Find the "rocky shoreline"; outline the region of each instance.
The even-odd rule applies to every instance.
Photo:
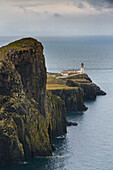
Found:
[[[66,121],[66,111],[84,111],[88,109],[84,104],[84,100],[95,99],[97,95],[105,95],[106,93],[102,91],[99,87],[92,82],[88,75],[84,74],[77,77],[73,77],[73,81],[72,79],[65,80],[65,84],[62,80],[57,80],[57,84],[54,78],[55,83],[53,85],[54,89],[48,82],[48,79],[46,71],[45,63],[45,59],[43,53],[43,48],[42,44],[35,39],[31,38],[26,38],[13,42],[6,46],[0,48],[0,163],[7,162],[12,163],[21,162],[31,157],[43,156],[47,156],[52,155],[53,148],[52,138],[57,136],[64,135],[67,131],[65,127],[78,124]]]

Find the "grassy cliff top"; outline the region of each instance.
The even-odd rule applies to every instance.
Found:
[[[79,89],[77,88],[81,85],[80,84],[88,83],[89,85],[90,81],[90,80],[87,74],[86,73],[75,75],[75,74],[72,76],[68,78],[58,78],[58,79],[56,78],[60,76],[59,75],[58,73],[54,74],[56,73],[51,74],[53,73],[48,73],[47,76],[47,84],[46,86],[47,90],[51,90],[64,89]],[[67,83],[68,80],[73,81],[75,83],[76,83],[77,86],[75,87],[68,86]]]
[[[46,86],[47,90],[53,90],[66,89],[66,90],[73,89],[78,89],[78,87],[70,87],[66,85],[56,84],[47,84]]]
[[[10,51],[11,50],[20,50],[18,51],[23,50],[27,50],[33,48],[35,48],[35,45],[40,45],[42,44],[35,39],[33,38],[24,38],[19,40],[18,40],[8,44],[9,45],[3,46],[0,48],[0,60],[3,59],[4,55]]]

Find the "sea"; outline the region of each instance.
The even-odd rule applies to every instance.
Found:
[[[63,70],[72,69],[79,69],[81,64],[84,63],[85,71],[91,78],[93,82],[100,86],[107,94],[106,96],[97,96],[96,100],[84,102],[88,109],[88,110],[84,112],[72,113],[67,113],[67,121],[77,122],[79,124],[76,127],[72,126],[67,128],[67,134],[63,136],[53,139],[53,142],[57,148],[52,157],[30,159],[23,163],[15,164],[0,164],[0,170],[113,170],[113,36],[83,36],[61,37],[37,37],[39,36],[33,38],[35,38],[42,42],[44,48],[44,52],[46,63],[47,71],[55,73]],[[14,37],[0,36],[0,47],[22,37]]]

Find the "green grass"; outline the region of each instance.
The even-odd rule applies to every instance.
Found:
[[[53,74],[47,74],[47,85],[46,86],[47,90],[51,90],[62,89],[76,89],[79,87],[70,87],[66,85],[67,80],[70,80],[74,82],[78,83],[78,85],[82,83],[84,84],[85,82],[85,84],[89,82],[85,79],[88,77],[87,74],[85,74],[75,75],[70,78],[71,77],[63,79],[62,78],[58,79],[56,79],[56,78],[58,74],[57,73],[55,74],[51,75]],[[53,77],[53,75],[56,75],[56,77]]]
[[[70,87],[66,85],[56,84],[47,84],[46,86],[47,90],[51,90],[62,89],[78,89],[78,87]]]
[[[83,83],[87,81],[87,80],[83,78],[84,79],[69,79],[75,82],[83,82]]]
[[[18,40],[7,45],[0,48],[0,60],[3,59],[4,55],[10,51],[11,50],[26,50],[30,48],[34,47],[35,42],[36,43],[40,43],[39,44],[41,43],[36,40],[37,39],[30,38],[25,38]]]

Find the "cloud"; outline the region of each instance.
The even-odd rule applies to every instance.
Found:
[[[79,3],[77,4],[78,8],[85,8],[84,4],[83,3]]]
[[[113,0],[84,0],[91,5],[92,6],[98,9],[103,8],[113,8]],[[82,0],[82,1],[83,1],[83,0]]]
[[[87,9],[88,11],[90,8],[90,12],[91,10],[95,11],[93,10],[100,12],[98,11],[108,13],[110,12],[111,13],[112,8],[113,10],[113,0],[78,0],[80,1],[76,0],[73,0],[73,5],[83,10]],[[109,8],[110,11],[108,11]]]
[[[111,13],[113,10],[113,0],[69,0],[71,1],[65,0],[37,0],[10,0],[10,3],[9,0],[0,0],[2,3],[6,4],[6,3],[10,5],[13,9],[16,8],[17,12],[19,8],[20,12],[22,12],[22,11],[26,14],[42,15],[49,16],[53,16],[57,18],[62,16],[71,15],[98,15],[102,14]],[[47,11],[47,13],[44,12]]]
[[[49,35],[64,35],[96,34],[112,34],[113,32],[112,27],[113,29],[113,23],[111,22],[113,17],[113,0],[9,0],[0,0],[0,22],[1,20],[0,29],[0,34],[10,35],[15,34],[26,34]]]

